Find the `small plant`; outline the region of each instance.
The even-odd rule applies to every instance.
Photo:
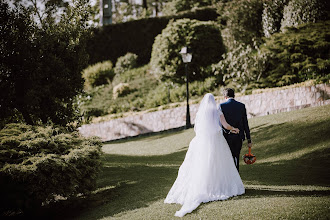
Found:
[[[100,62],[90,66],[83,70],[82,74],[84,79],[85,79],[85,87],[88,89],[105,84],[111,82],[115,74],[113,69],[113,65],[111,61],[103,61],[105,62]]]
[[[113,90],[113,99],[118,99],[116,98],[121,97],[127,95],[130,91],[130,87],[128,83],[120,83],[114,87]]]
[[[134,68],[137,67],[137,60],[138,56],[136,54],[130,53],[128,53],[124,56],[119,57],[116,63],[114,70],[116,74],[121,74],[126,71]]]

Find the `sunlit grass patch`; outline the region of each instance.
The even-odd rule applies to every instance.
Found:
[[[252,152],[257,156],[257,161],[252,165],[245,165],[241,159],[240,175],[246,188],[246,194],[223,201],[212,202],[202,205],[192,213],[185,216],[184,219],[302,219],[329,219],[330,189],[330,122],[330,105],[249,119],[253,144]],[[182,206],[175,204],[163,204],[164,200],[177,175],[179,167],[182,163],[191,140],[195,135],[193,129],[184,130],[161,133],[105,143],[103,147],[104,154],[102,158],[103,166],[102,172],[98,179],[98,189],[88,197],[76,201],[69,211],[65,209],[56,210],[56,216],[73,219],[176,219],[173,214]],[[241,155],[247,152],[246,142],[244,143]]]

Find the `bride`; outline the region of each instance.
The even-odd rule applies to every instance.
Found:
[[[228,145],[222,133],[221,124],[227,129],[234,133],[239,133],[238,129],[231,126],[227,123],[221,111],[217,109],[214,97],[210,92],[203,97],[196,116],[194,130],[196,135],[190,143],[184,160],[178,172],[178,175],[164,202],[167,203],[177,203],[182,205],[181,209],[175,213],[175,216],[182,217],[186,214],[191,212],[197,208],[202,203],[218,200],[224,200],[230,197],[243,194],[245,193],[245,189],[235,165]]]

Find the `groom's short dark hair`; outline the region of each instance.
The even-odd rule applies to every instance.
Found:
[[[234,98],[235,96],[235,94],[234,89],[230,88],[225,88],[223,92],[223,94],[225,97],[229,97]]]

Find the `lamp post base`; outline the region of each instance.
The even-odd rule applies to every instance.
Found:
[[[186,119],[186,129],[192,128],[191,127],[190,113],[189,104],[189,83],[188,79],[187,64],[185,64],[186,81],[186,87],[187,103]]]
[[[189,104],[187,105],[186,120],[186,129],[188,129],[192,127],[190,117]]]

